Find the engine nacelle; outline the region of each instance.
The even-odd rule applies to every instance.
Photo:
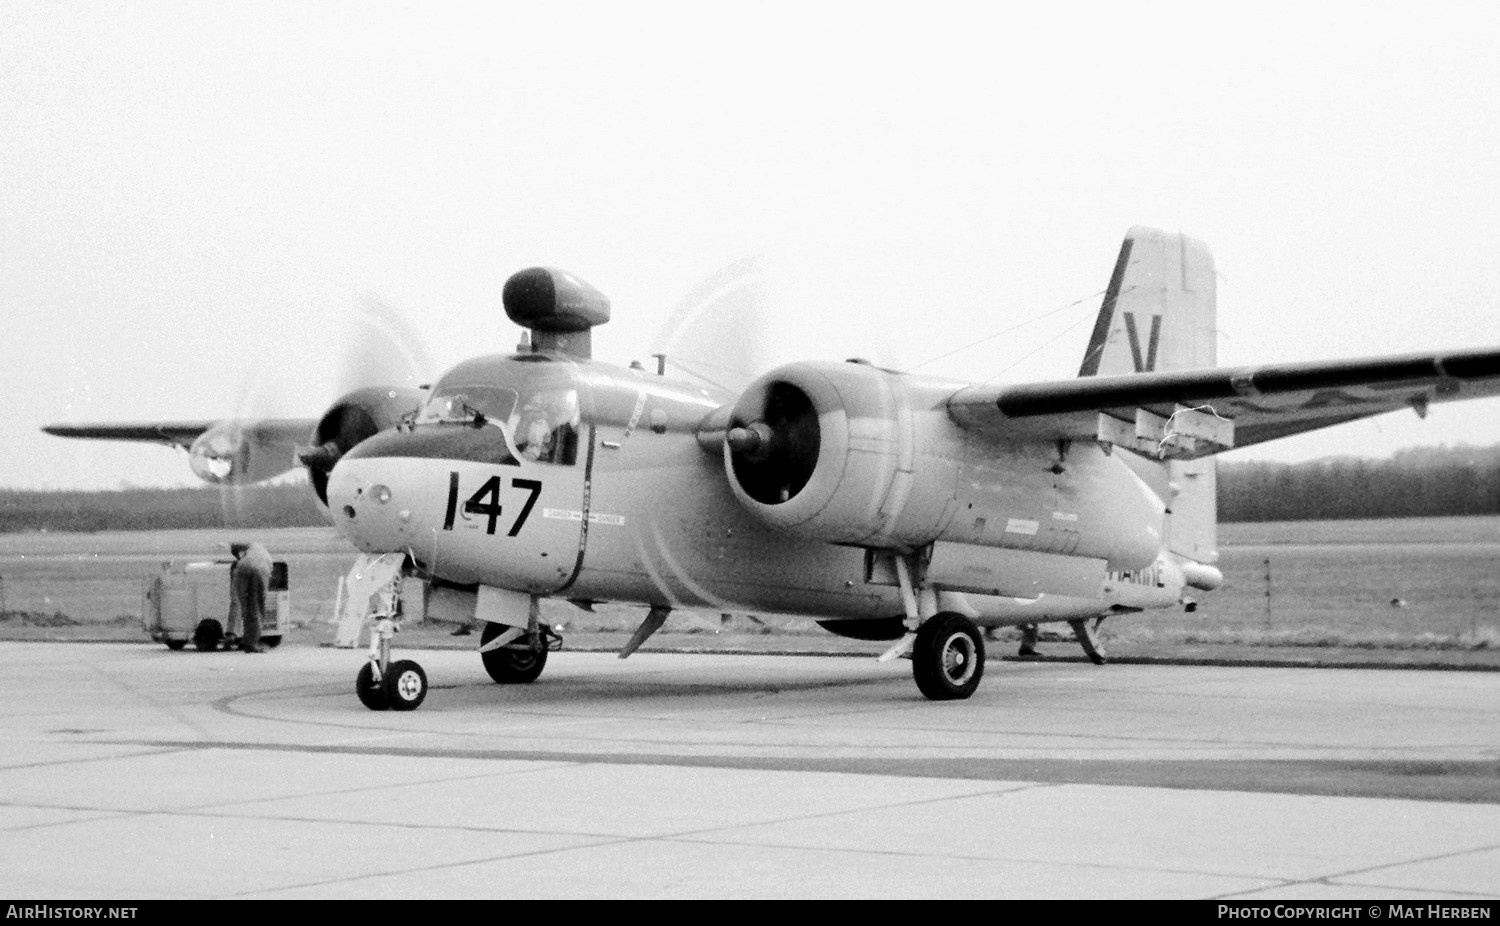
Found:
[[[367,387],[352,391],[339,399],[325,412],[311,435],[311,447],[303,448],[297,457],[308,470],[310,481],[320,501],[326,506],[328,475],[341,457],[356,445],[371,436],[401,423],[404,417],[417,411],[426,397],[425,390],[393,387]]]
[[[255,421],[228,420],[219,422],[201,434],[189,447],[189,464],[195,475],[207,482],[218,485],[245,485],[272,478],[290,470],[296,465],[295,445],[281,437],[275,431],[258,428]]]
[[[945,390],[934,390],[931,402],[921,403],[921,385],[864,363],[804,362],[783,366],[750,384],[731,412],[723,456],[733,492],[741,503],[771,527],[831,542],[882,546],[929,542],[939,532],[952,504],[956,458],[962,449],[962,435],[945,415],[930,411]],[[913,402],[927,406],[930,414],[914,415]]]
[[[723,457],[731,490],[741,504],[768,526],[804,538],[883,549],[916,549],[944,540],[952,550],[971,549],[977,564],[1000,568],[978,550],[1003,547],[1035,556],[1087,560],[1116,571],[1142,570],[1156,559],[1162,545],[1164,502],[1127,467],[1094,442],[1006,441],[965,431],[946,413],[946,403],[959,384],[886,371],[863,363],[802,362],[781,367],[753,382],[738,399],[723,426]]]

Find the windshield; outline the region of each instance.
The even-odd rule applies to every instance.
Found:
[[[571,365],[546,362],[522,362],[509,358],[487,357],[470,360],[454,369],[434,386],[431,396],[413,420],[414,426],[458,423],[474,428],[497,427],[505,434],[507,444],[522,460],[569,465],[576,463],[581,421],[579,393]]]
[[[460,422],[481,426],[487,422],[505,424],[510,421],[518,402],[518,392],[511,388],[486,384],[445,382],[438,385],[416,419],[417,423],[442,422]]]

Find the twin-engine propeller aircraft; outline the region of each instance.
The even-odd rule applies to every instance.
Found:
[[[609,320],[609,301],[580,278],[538,267],[511,276],[502,294],[508,317],[531,332],[528,350],[468,359],[439,378],[420,402],[389,390],[345,397],[326,414],[302,458],[337,528],[365,554],[402,554],[414,573],[473,596],[485,668],[498,683],[531,682],[539,676],[557,637],[538,618],[541,598],[639,603],[650,610],[621,655],[633,653],[678,607],[811,615],[834,634],[893,643],[881,658],[909,657],[920,692],[935,700],[967,699],[979,686],[985,663],[983,628],[1068,621],[1091,656],[1099,656],[1092,625],[1104,617],[1190,603],[1189,591],[1217,588],[1215,453],[1403,408],[1500,394],[1500,348],[1228,369],[1215,368],[1215,271],[1206,246],[1183,235],[1135,227],[1125,239],[1076,379],[1015,385],[974,385],[882,369],[863,362],[799,362],[766,373],[736,396],[667,375],[593,361],[590,329]],[[356,681],[361,701],[373,708],[415,709],[426,695],[426,675],[414,661],[391,661],[388,634]]]

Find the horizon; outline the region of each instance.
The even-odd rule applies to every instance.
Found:
[[[1349,461],[1382,462],[1394,462],[1398,455],[1430,453],[1457,453],[1467,450],[1500,454],[1500,442],[1489,444],[1476,444],[1461,442],[1452,444],[1415,445],[1397,448],[1386,454],[1375,456],[1352,454],[1336,454],[1300,460],[1285,460],[1254,458],[1223,460],[1227,453],[1216,454],[1222,464],[1232,467],[1255,464],[1294,467]],[[185,491],[222,492],[226,489],[196,480],[180,485],[133,484],[123,480],[112,486],[78,487],[14,486],[0,485],[0,492],[47,494],[79,493],[83,494],[140,491]],[[295,488],[308,487],[308,481],[305,469],[298,468],[276,478],[242,487],[252,489],[278,487]]]

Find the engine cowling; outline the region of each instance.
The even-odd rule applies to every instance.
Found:
[[[215,424],[196,439],[189,449],[189,465],[195,475],[207,482],[217,485],[246,485],[273,478],[295,467],[294,444],[274,428],[264,428],[254,421],[227,420]]]
[[[402,419],[419,408],[426,395],[425,390],[393,387],[365,387],[346,394],[333,403],[320,419],[311,436],[311,446],[299,452],[298,458],[308,471],[310,481],[321,503],[327,506],[327,486],[329,473],[342,456],[359,443],[371,436],[401,423]]]
[[[931,540],[938,532],[952,496],[952,453],[941,452],[955,440],[956,429],[942,416],[915,417],[911,408],[921,386],[864,363],[803,362],[782,367],[753,382],[735,403],[725,435],[724,459],[732,490],[741,503],[771,527],[827,541],[878,546]],[[917,452],[917,431],[922,431],[922,453]],[[928,478],[914,479],[919,470]]]
[[[1056,558],[1058,570],[1070,559],[1092,560],[1118,571],[1140,570],[1153,561],[1161,548],[1164,503],[1125,465],[1096,444],[1080,442],[1061,449],[1055,441],[1010,442],[967,433],[947,413],[947,400],[959,385],[948,381],[894,373],[861,363],[802,362],[781,367],[750,384],[724,420],[705,421],[705,433],[723,427],[723,459],[731,490],[742,505],[768,526],[799,537],[881,549],[916,549],[941,541],[994,569],[997,561],[977,549],[1003,548]]]

